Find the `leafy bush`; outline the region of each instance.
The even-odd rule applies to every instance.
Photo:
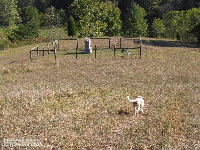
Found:
[[[30,34],[29,28],[22,24],[19,24],[17,27],[9,29],[8,35],[8,39],[12,42],[16,41],[20,41],[24,39],[26,39],[33,36],[31,35],[33,34]]]
[[[162,20],[159,18],[154,20],[152,25],[153,29],[153,33],[155,37],[159,37],[160,38],[164,37],[165,31],[166,29],[164,25],[163,20]]]
[[[12,42],[19,40],[18,37],[18,30],[19,30],[18,26],[9,26],[6,30],[6,35],[8,39]]]
[[[34,7],[32,6],[28,6],[23,8],[20,10],[20,15],[22,19],[22,25],[19,26],[19,33],[22,33],[26,35],[22,35],[23,38],[36,37],[39,35],[39,29],[40,25],[39,16],[38,10]]]
[[[120,11],[116,6],[114,3],[95,0],[75,0],[71,6],[70,7],[71,12],[73,15],[77,23],[77,27],[79,34],[80,37],[91,36],[99,36],[107,34],[108,35],[118,35],[120,32],[121,28]]]
[[[167,13],[164,15],[162,21],[159,17],[159,19],[155,19],[152,25],[154,31],[154,35],[157,37],[163,37],[161,36],[164,32],[164,35],[168,38],[175,38],[179,40],[190,41],[194,42],[194,41],[198,40],[199,42],[199,32],[200,14],[200,8],[195,8],[185,11],[171,11]]]
[[[122,22],[121,19],[121,13],[120,9],[116,6],[110,1],[106,1],[106,2],[101,4],[100,7],[102,11],[103,15],[102,17],[106,18],[105,19],[106,24],[107,22],[107,26],[104,32],[107,35],[111,36],[120,35],[121,33]]]
[[[1,50],[5,48],[7,48],[10,43],[10,42],[7,37],[4,31],[6,30],[2,28],[0,28],[0,50]]]
[[[199,24],[194,27],[191,31],[191,33],[193,33],[197,38],[197,42],[200,43],[200,21]]]
[[[183,24],[181,24],[182,16],[180,11],[171,11],[169,12],[168,13],[164,15],[163,20],[164,24],[166,28],[166,36],[170,38],[177,38],[177,34],[180,34],[180,30],[179,30],[181,26],[182,28]]]

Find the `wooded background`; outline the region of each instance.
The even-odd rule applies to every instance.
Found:
[[[200,4],[199,0],[133,0],[59,0],[6,0],[8,1],[0,0],[0,38],[1,40],[0,47],[5,44],[5,41],[19,41],[25,39],[38,37],[40,29],[49,29],[55,27],[64,27],[67,35],[68,27],[67,21],[70,16],[74,19],[77,31],[76,35],[80,37],[97,36],[116,36],[120,35],[125,36],[143,36],[169,38],[193,42],[200,42],[200,33],[199,29],[200,23]]]

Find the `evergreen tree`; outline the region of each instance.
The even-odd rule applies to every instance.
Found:
[[[67,23],[68,23],[68,36],[75,36],[77,32],[76,30],[76,26],[74,20],[72,16],[70,16]]]
[[[130,7],[129,7],[124,15],[125,20],[123,26],[123,30],[125,35],[130,36],[145,36],[147,33],[147,28],[148,26],[146,22],[148,22],[143,18],[147,15],[145,10],[137,4],[133,2]]]

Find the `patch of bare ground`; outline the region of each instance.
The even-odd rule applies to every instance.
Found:
[[[200,56],[199,49],[191,52],[192,47],[166,47],[149,45],[144,43],[142,51],[142,59],[138,59],[139,52],[135,49],[131,50],[128,56],[118,51],[116,59],[114,58],[112,49],[103,49],[99,48],[97,52],[97,59],[94,59],[94,54],[78,54],[78,59],[75,59],[74,48],[69,48],[63,49],[57,52],[57,61],[55,64],[53,54],[42,56],[38,58],[35,55],[32,63],[29,59],[29,50],[32,46],[6,50],[0,52],[0,125],[1,131],[0,138],[2,149],[8,148],[3,146],[3,139],[38,139],[44,145],[40,147],[30,147],[34,149],[200,149],[200,136],[200,107],[199,103],[200,95]],[[133,108],[126,98],[127,95],[134,98],[135,96],[140,95],[144,97],[145,103],[144,115],[134,116]],[[68,47],[70,43],[63,43],[63,47]],[[14,147],[14,149],[22,149],[22,147]],[[72,43],[70,47],[76,47]]]

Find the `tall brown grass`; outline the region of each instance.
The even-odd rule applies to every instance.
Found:
[[[199,48],[150,46],[150,44],[144,44],[142,52],[142,59],[138,59],[138,50],[131,50],[128,56],[118,51],[116,59],[113,56],[113,50],[108,50],[98,49],[97,54],[97,59],[94,59],[94,53],[89,55],[79,54],[77,59],[75,59],[75,51],[68,48],[61,50],[57,52],[57,62],[54,61],[53,54],[38,58],[35,56],[32,62],[29,59],[29,50],[34,45],[0,51],[0,65],[1,69],[0,74],[0,123],[1,131],[0,142],[4,139],[37,139],[41,141],[43,145],[42,147],[31,147],[34,149],[200,149],[200,111],[200,107],[199,103],[200,97],[200,57]],[[134,116],[133,107],[126,99],[127,94],[133,98],[138,95],[143,96],[145,101],[145,115]],[[22,149],[22,147],[15,147],[15,149]],[[62,43],[67,46],[71,43]]]

